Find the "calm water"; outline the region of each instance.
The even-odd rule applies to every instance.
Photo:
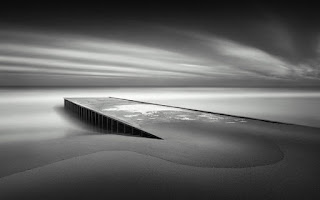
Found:
[[[310,90],[284,89],[258,89],[236,88],[95,88],[73,89],[0,89],[0,142],[35,140],[55,138],[67,136],[70,132],[74,133],[74,129],[80,129],[77,125],[69,122],[59,111],[63,104],[63,97],[106,97],[110,96],[165,104],[197,109],[228,114],[257,118],[317,127],[320,127],[320,91]]]

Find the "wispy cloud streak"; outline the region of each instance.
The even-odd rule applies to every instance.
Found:
[[[96,77],[108,79],[131,79],[142,84],[155,78],[169,80],[168,85],[179,84],[179,80],[192,80],[201,85],[201,83],[214,85],[220,83],[234,81],[235,86],[239,80],[251,82],[253,80],[267,83],[276,80],[286,81],[292,79],[319,79],[319,60],[303,63],[296,65],[281,57],[270,54],[260,49],[229,40],[210,35],[192,34],[187,31],[180,31],[181,36],[186,36],[183,42],[188,43],[188,36],[192,41],[192,50],[181,50],[178,43],[174,48],[170,47],[164,48],[157,45],[153,46],[131,42],[117,41],[109,39],[75,35],[49,34],[13,31],[1,31],[0,36],[0,73],[7,73],[23,75],[25,74],[37,76],[46,75],[66,75],[71,79],[75,76],[81,76]],[[130,80],[126,83],[130,85]],[[174,37],[170,39],[174,41]]]

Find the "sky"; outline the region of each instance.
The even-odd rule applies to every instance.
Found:
[[[44,5],[28,3],[2,6],[0,12],[0,86],[170,86],[257,87],[320,87],[320,17],[314,5],[302,2],[286,4],[269,4],[246,2],[247,3],[201,4],[194,5],[157,2],[105,4],[84,3],[72,4],[47,3]]]

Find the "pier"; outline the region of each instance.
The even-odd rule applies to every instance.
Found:
[[[122,134],[142,137],[156,139],[162,139],[145,131],[136,125],[130,123],[120,119],[115,116],[108,116],[105,112],[101,112],[96,105],[100,105],[99,103],[95,105],[94,103],[97,99],[75,98],[64,98],[64,106],[67,111],[71,112],[76,115],[79,119],[88,123],[92,125],[97,129],[102,132],[107,133]]]

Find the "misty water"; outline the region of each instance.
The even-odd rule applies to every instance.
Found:
[[[316,127],[320,127],[320,91],[314,90],[286,89],[268,89],[236,88],[81,88],[44,88],[40,89],[0,89],[0,143],[21,141],[51,139],[69,136],[78,132],[81,133],[81,128],[78,124],[70,122],[61,111],[63,108],[63,97],[116,97],[170,105],[209,111],[234,115],[303,125]]]

